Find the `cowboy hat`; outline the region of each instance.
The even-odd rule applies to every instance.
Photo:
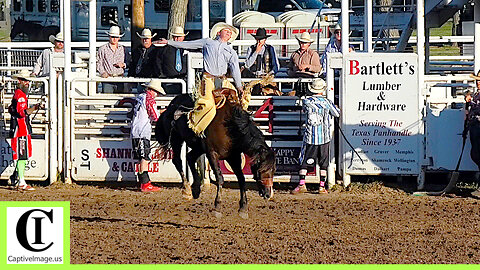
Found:
[[[179,26],[175,26],[171,31],[168,32],[173,36],[185,36],[189,33],[184,33],[184,31],[183,27]]]
[[[311,43],[315,41],[313,40],[308,32],[303,32],[300,37],[300,38],[297,36],[295,36],[298,41],[304,43]]]
[[[323,79],[319,78],[317,78],[313,80],[311,84],[308,85],[308,87],[309,91],[316,94],[320,94],[324,92],[325,91],[327,87],[326,83]]]
[[[480,80],[480,70],[479,70],[476,75],[473,73],[470,74],[470,77],[476,80]]]
[[[120,28],[121,27],[114,25],[110,27],[109,32],[104,32],[108,35],[112,37],[124,37],[122,36],[125,35],[120,33]]]
[[[145,83],[141,85],[147,88],[149,88],[163,95],[166,95],[166,93],[162,87],[161,85],[161,81],[158,79],[153,79],[147,84]]]
[[[55,41],[64,42],[64,39],[63,34],[64,33],[60,32],[58,33],[54,36],[55,35],[51,35],[49,36],[49,40],[53,45]]]
[[[29,81],[34,77],[31,77],[31,73],[26,69],[22,69],[17,73],[11,75],[11,77],[17,79],[21,79]]]
[[[265,28],[258,28],[255,34],[250,34],[257,40],[265,39],[267,38],[271,36],[272,35],[268,35],[265,33],[267,33]]]
[[[137,35],[138,36],[143,39],[151,39],[157,35],[156,33],[152,35],[152,33],[150,29],[144,28],[146,29],[143,29],[141,34],[136,33]]]
[[[332,34],[336,32],[334,31],[341,30],[341,26],[338,22],[334,27],[329,29]]]
[[[226,28],[232,31],[232,33],[231,38],[227,41],[230,42],[231,42],[236,39],[239,33],[239,30],[235,27],[228,24],[227,23],[219,22],[220,23],[216,23],[212,28],[210,34],[211,38],[214,39],[217,37],[218,32]]]

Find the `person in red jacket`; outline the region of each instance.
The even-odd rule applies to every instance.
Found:
[[[24,177],[26,162],[32,155],[32,146],[31,137],[32,129],[30,123],[29,115],[41,108],[41,104],[36,104],[32,107],[28,107],[28,92],[30,81],[30,72],[27,70],[22,70],[18,73],[11,76],[18,79],[18,85],[13,97],[12,102],[9,108],[9,112],[11,115],[9,136],[11,139],[11,143],[13,158],[16,163],[16,168],[14,174],[10,177],[11,183],[15,185],[19,190],[28,191],[36,190],[26,183]]]

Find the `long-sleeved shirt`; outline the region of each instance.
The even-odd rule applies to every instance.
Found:
[[[49,76],[50,72],[50,55],[53,53],[57,53],[55,52],[54,52],[53,48],[47,48],[46,50],[45,48],[37,59],[35,65],[34,63],[33,72],[34,74],[39,77]],[[58,69],[57,71],[58,71],[62,69]]]
[[[186,50],[202,49],[203,57],[203,66],[205,71],[211,75],[220,77],[226,75],[227,71],[227,68],[230,68],[235,85],[238,89],[242,88],[240,71],[238,57],[237,53],[229,46],[227,42],[222,42],[218,38],[214,40],[209,38],[190,41],[184,41],[180,42],[168,40],[168,45],[179,48],[188,49]]]
[[[158,49],[154,46],[150,46],[149,48],[145,48],[142,46],[134,50],[133,49],[130,65],[128,71],[128,76],[130,77],[151,78],[155,78],[159,76],[155,63],[157,55]]]
[[[32,144],[31,140],[32,128],[30,124],[29,116],[26,110],[28,109],[28,97],[21,89],[16,89],[13,97],[11,107],[10,105],[9,111],[11,115],[9,137],[11,137],[12,156],[13,160],[16,160],[23,157],[32,157]],[[27,145],[28,153],[22,153],[18,150],[26,149],[23,147],[17,147],[18,143],[17,138],[26,136],[26,141]]]
[[[109,43],[103,45],[98,49],[97,56],[97,70],[101,75],[106,73],[110,76],[123,76],[124,72],[124,68],[114,67],[114,64],[122,63],[126,63],[127,61],[126,51],[125,47],[119,44],[116,50],[114,51]]]
[[[247,53],[247,57],[245,61],[245,67],[249,69],[257,76],[265,75],[267,72],[265,72],[265,65],[269,65],[270,70],[268,72],[272,72],[275,74],[277,73],[280,66],[278,58],[273,47],[268,45],[263,46],[258,54],[256,51],[256,45],[248,46]],[[265,52],[268,47],[269,51],[269,57],[271,57],[266,64],[267,60],[265,58]],[[254,72],[251,67],[256,63],[257,65]],[[259,63],[256,61],[262,61]],[[260,56],[260,60],[259,57],[257,57]]]
[[[303,99],[303,111],[306,115],[306,127],[303,140],[304,144],[321,145],[330,142],[331,138],[330,125],[331,116],[339,117],[339,111],[337,107],[329,100],[321,96],[311,96]]]
[[[322,74],[324,74],[326,73],[327,65],[327,55],[328,53],[337,52],[342,52],[341,47],[341,43],[339,44],[337,44],[336,39],[332,39],[327,45],[324,52],[321,57],[321,62],[323,67]]]
[[[157,108],[155,97],[151,93],[147,91],[138,95],[136,101],[134,109],[134,114],[132,122],[131,134],[131,138],[140,138],[151,139],[152,127],[151,122],[157,121],[160,114]]]
[[[310,65],[308,72],[312,73],[319,73],[322,69],[319,54],[309,48],[302,53],[299,49],[292,53],[290,60],[288,72],[289,76],[295,77],[297,72],[299,71],[299,65]]]

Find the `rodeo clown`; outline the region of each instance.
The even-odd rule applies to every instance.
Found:
[[[320,181],[319,194],[328,193],[325,187],[326,177],[326,171],[328,166],[329,150],[329,146],[331,139],[330,124],[331,116],[335,117],[339,117],[339,110],[330,100],[325,97],[326,84],[323,79],[317,78],[308,86],[309,90],[313,95],[305,98],[303,101],[303,111],[306,115],[306,126],[300,156],[300,160],[301,168],[299,172],[300,184],[290,193],[294,194],[298,194],[307,192],[305,181],[305,177],[307,173],[307,168],[315,166],[316,161],[320,167]]]
[[[238,56],[236,52],[228,44],[236,39],[240,30],[224,22],[219,22],[213,26],[210,33],[211,38],[207,38],[190,41],[184,41],[182,42],[162,39],[156,44],[167,44],[177,48],[181,48],[189,50],[196,49],[203,49],[203,68],[204,70],[201,84],[199,88],[199,95],[195,103],[194,110],[189,113],[188,118],[188,125],[199,136],[204,137],[204,131],[215,117],[216,111],[213,90],[217,89],[221,87],[235,89],[235,87],[226,79],[227,69],[229,68],[239,95],[243,92]]]
[[[137,176],[141,185],[140,188],[142,192],[153,192],[160,191],[160,188],[152,185],[148,174],[148,167],[150,159],[150,154],[151,148],[150,144],[152,129],[152,123],[158,120],[160,113],[159,113],[155,99],[159,95],[167,95],[161,85],[161,81],[157,79],[153,79],[147,84],[141,84],[145,87],[145,91],[137,96],[135,105],[131,131],[132,144],[134,159],[139,160],[139,167]]]
[[[29,115],[43,107],[40,102],[29,108],[28,105],[28,92],[31,78],[29,70],[22,70],[18,73],[11,76],[18,79],[18,84],[13,97],[11,104],[8,109],[11,116],[10,125],[9,136],[11,139],[11,143],[13,159],[16,163],[15,171],[10,177],[11,184],[16,186],[17,190],[28,191],[34,191],[35,189],[26,183],[24,177],[26,162],[32,155],[32,145],[31,138],[32,130],[30,122]]]

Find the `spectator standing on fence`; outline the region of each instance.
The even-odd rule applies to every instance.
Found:
[[[317,78],[309,85],[309,90],[313,95],[303,98],[303,105],[302,109],[306,116],[305,124],[306,126],[300,156],[300,160],[301,168],[299,172],[300,184],[290,193],[298,194],[307,192],[305,180],[307,169],[313,167],[317,163],[320,168],[320,182],[319,193],[328,193],[325,187],[328,163],[329,163],[329,146],[331,138],[330,124],[331,116],[335,117],[339,117],[339,110],[330,100],[325,97],[326,84],[323,79]]]
[[[152,185],[149,177],[148,170],[150,158],[151,145],[150,144],[152,129],[152,122],[156,122],[158,120],[160,113],[159,113],[155,99],[159,95],[165,95],[165,92],[162,87],[159,79],[152,79],[149,83],[142,85],[147,89],[137,96],[135,105],[131,131],[132,144],[134,159],[138,160],[138,172],[137,176],[140,183],[141,192],[151,192],[160,191],[160,188]]]
[[[176,78],[185,79],[187,74],[187,52],[182,48],[174,47],[170,45],[165,45],[167,46],[161,47],[157,59],[157,65],[160,69],[160,78]],[[184,42],[185,36],[189,33],[184,33],[184,29],[180,26],[176,26],[170,31],[173,41],[178,42]],[[164,87],[167,93],[181,93],[182,89],[180,84],[171,84],[165,83]]]
[[[123,77],[126,65],[127,59],[127,51],[125,47],[119,44],[119,40],[124,34],[120,34],[120,28],[117,26],[111,26],[109,32],[105,32],[109,35],[109,43],[103,45],[98,49],[97,56],[97,70],[102,78],[115,77]],[[103,83],[103,93],[124,93],[124,83],[107,83]]]
[[[245,67],[242,72],[242,77],[249,78],[259,78],[268,74],[276,74],[280,68],[279,61],[277,55],[273,46],[266,44],[266,39],[272,35],[267,35],[266,28],[258,28],[255,34],[251,34],[256,40],[256,44],[248,47],[247,52],[245,63]]]
[[[197,40],[180,42],[162,39],[159,43],[171,45],[178,48],[191,49],[203,49],[203,66],[204,70],[201,84],[199,88],[199,95],[195,103],[195,108],[188,114],[188,126],[198,135],[203,137],[204,131],[208,126],[215,116],[216,112],[213,90],[222,87],[236,89],[226,78],[227,70],[229,68],[234,80],[237,91],[241,94],[243,91],[237,53],[228,44],[237,38],[239,32],[237,28],[223,22],[219,22],[213,26],[210,33],[211,37]]]
[[[41,108],[41,103],[37,104],[31,107],[28,107],[28,93],[30,82],[30,72],[27,70],[22,70],[18,73],[13,75],[12,78],[18,79],[18,86],[14,93],[11,104],[8,109],[11,116],[9,136],[11,138],[12,156],[14,162],[16,161],[15,171],[10,177],[11,184],[16,185],[17,189],[25,191],[33,191],[35,189],[26,183],[24,175],[27,160],[32,156],[32,143],[31,139],[32,129],[30,122],[29,115],[30,115]]]
[[[155,66],[156,56],[158,49],[152,45],[152,38],[157,35],[152,33],[150,29],[144,28],[141,34],[136,33],[137,35],[142,41],[142,45],[132,51],[132,60],[128,72],[128,77],[151,78],[158,77],[158,74],[155,74]]]
[[[303,32],[300,37],[295,36],[299,43],[299,49],[292,53],[288,67],[288,75],[291,77],[313,77],[317,74],[322,71],[322,67],[320,63],[320,58],[317,52],[310,49],[310,46],[314,41],[308,32]]]
[[[336,52],[342,52],[342,48],[341,47],[342,44],[341,39],[341,25],[337,23],[333,29],[329,29],[333,36],[334,35],[333,39],[330,40],[326,47],[324,52],[321,57],[321,61],[323,69],[322,70],[322,75],[326,75],[327,63],[327,56],[329,53]],[[350,47],[349,50],[351,52],[353,51],[353,47]]]
[[[61,32],[54,36],[50,34],[49,40],[55,47],[44,49],[40,55],[37,59],[36,63],[34,64],[33,71],[30,75],[37,77],[42,77],[49,76],[50,72],[50,58],[53,53],[64,53],[64,40],[63,35]],[[57,68],[57,77],[62,70]]]

